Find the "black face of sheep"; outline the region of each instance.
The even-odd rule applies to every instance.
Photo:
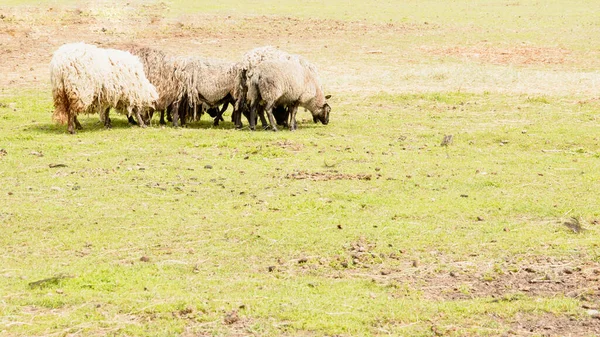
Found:
[[[317,115],[313,115],[313,120],[316,124],[319,120],[323,125],[327,125],[329,122],[329,115],[331,110],[330,106],[326,103],[323,107],[319,109],[321,113]]]
[[[313,115],[313,122],[316,123],[319,121],[326,126],[329,122],[329,116],[331,109],[332,108],[326,102],[322,107],[318,109],[318,111],[314,114]],[[330,96],[332,95],[329,95],[325,96],[326,101],[327,100],[332,97]]]
[[[313,122],[316,123],[319,121],[326,126],[329,122],[329,116],[331,109],[331,107],[327,104],[329,103],[326,103],[316,111],[313,115]],[[324,97],[326,100],[330,98],[331,96],[332,95],[328,95]]]

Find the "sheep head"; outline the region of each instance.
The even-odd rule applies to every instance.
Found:
[[[319,107],[313,114],[313,120],[315,124],[319,121],[326,126],[329,122],[329,116],[331,109],[331,108],[327,102],[325,102],[323,106]],[[328,95],[324,97],[326,100],[330,98],[331,96],[332,95]]]

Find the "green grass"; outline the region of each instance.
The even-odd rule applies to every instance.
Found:
[[[591,261],[599,258],[595,227],[580,235],[571,234],[559,221],[573,214],[589,222],[600,216],[595,197],[600,162],[594,115],[597,104],[580,105],[567,98],[446,93],[401,95],[379,94],[363,98],[339,93],[330,126],[302,123],[298,132],[236,132],[228,122],[221,128],[211,128],[206,121],[186,129],[128,127],[119,116],[113,130],[103,130],[95,117],[82,118],[85,129],[73,137],[49,121],[51,106],[48,92],[4,96],[3,102],[15,102],[17,111],[1,108],[0,141],[7,154],[1,158],[2,184],[0,219],[3,228],[0,287],[3,291],[2,322],[10,334],[47,334],[62,331],[88,334],[157,335],[202,331],[226,335],[231,327],[221,322],[226,312],[240,308],[244,331],[264,335],[291,333],[365,335],[386,332],[427,336],[431,323],[459,334],[497,334],[509,328],[488,313],[509,319],[516,313],[577,314],[577,300],[560,297],[522,297],[496,304],[487,297],[464,300],[430,300],[419,286],[393,278],[378,280],[378,271],[387,268],[401,273],[414,260],[420,261],[414,272],[435,271],[436,275],[458,269],[466,262],[480,267],[463,272],[495,279],[508,269],[521,267],[539,256],[570,260],[575,255]],[[331,174],[370,174],[371,180],[296,181],[285,177],[297,171]],[[370,243],[376,256],[365,269],[353,264],[349,246],[362,240]],[[47,287],[31,289],[27,283],[56,275],[71,276]],[[439,145],[444,134],[454,134],[454,143],[446,148]],[[386,256],[402,251],[398,260]],[[67,165],[50,169],[51,164]]]
[[[123,116],[113,115],[113,130],[104,130],[96,116],[80,117],[84,130],[73,136],[51,121],[52,100],[46,83],[35,89],[2,88],[0,98],[0,335],[16,336],[81,334],[98,336],[251,335],[261,336],[498,335],[511,331],[528,335],[518,324],[531,319],[566,328],[564,334],[586,334],[586,324],[594,324],[581,305],[598,302],[593,276],[600,263],[598,240],[600,160],[595,64],[589,57],[597,47],[598,5],[593,1],[543,3],[535,1],[423,1],[306,2],[242,1],[219,2],[168,1],[168,14],[150,4],[137,11],[103,5],[55,14],[84,27],[87,19],[116,33],[98,38],[110,42],[136,38],[161,40],[181,31],[200,41],[187,49],[209,45],[201,52],[232,56],[248,45],[273,43],[305,55],[320,65],[328,93],[333,91],[331,123],[326,126],[313,124],[308,112],[300,111],[298,132],[235,131],[229,121],[216,128],[206,119],[187,128],[130,127]],[[578,57],[563,64],[500,64],[431,52],[434,48],[477,47],[484,45],[499,49],[523,46],[565,48]],[[33,2],[8,0],[11,11],[0,30],[14,23],[42,30],[54,17],[43,9],[49,2],[21,17],[17,5]],[[317,36],[306,24],[311,16],[328,21],[315,26],[336,36]],[[576,235],[563,224],[574,216],[586,230]],[[331,19],[355,22],[338,30],[327,28]],[[130,29],[121,12],[130,14],[136,26]],[[148,13],[160,18],[154,26],[145,23]],[[300,17],[305,20],[286,24],[282,16]],[[440,146],[445,135],[454,135],[450,146]],[[274,23],[246,17],[272,16]],[[238,314],[236,323],[226,319],[233,310]],[[289,29],[293,35],[280,37],[279,29]],[[233,33],[250,41],[229,40]],[[251,37],[254,31],[266,34],[265,38]],[[57,277],[37,285],[32,282]]]

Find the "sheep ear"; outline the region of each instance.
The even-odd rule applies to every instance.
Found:
[[[325,99],[327,99],[331,98],[332,95],[327,95],[326,94]]]

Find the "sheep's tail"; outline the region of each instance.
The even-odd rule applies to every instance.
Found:
[[[55,108],[53,114],[53,120],[54,120],[64,125],[69,119],[70,106],[70,102],[64,81],[64,77],[62,76],[58,79],[54,76],[52,76],[53,94],[53,99]]]

